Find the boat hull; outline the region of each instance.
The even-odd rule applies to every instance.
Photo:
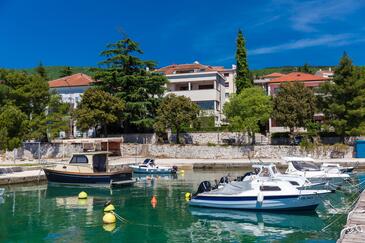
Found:
[[[294,195],[290,196],[266,196],[262,202],[258,202],[257,197],[218,197],[196,196],[190,201],[190,205],[193,206],[206,207],[215,208],[234,209],[267,211],[276,210],[313,210],[317,207],[320,202],[319,196],[315,195],[307,195],[303,196]]]
[[[99,173],[86,173],[66,172],[47,169],[44,169],[45,174],[49,182],[65,183],[78,184],[109,184],[113,181],[131,180],[132,176],[132,172],[125,172]]]
[[[169,168],[150,168],[135,166],[130,166],[130,168],[132,168],[134,173],[141,174],[174,174],[177,172],[173,169]]]

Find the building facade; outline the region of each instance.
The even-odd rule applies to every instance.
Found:
[[[75,109],[81,100],[81,96],[86,90],[90,88],[95,81],[89,76],[85,74],[81,73],[77,73],[69,76],[64,77],[54,80],[48,82],[49,87],[51,92],[55,92],[61,96],[63,102],[70,104],[71,109]],[[71,121],[70,128],[71,134],[70,132],[70,137],[79,137],[83,134],[76,128],[75,121]],[[92,128],[88,133],[87,136],[93,135],[94,131]],[[66,136],[62,134],[59,136],[63,137]]]
[[[229,96],[230,92],[234,92],[234,71],[227,69],[227,70],[222,67],[218,67],[203,65],[195,61],[193,64],[175,64],[164,67],[155,71],[165,74],[169,81],[167,85],[167,91],[166,95],[171,93],[188,97],[202,109],[202,115],[207,116],[214,116],[216,126],[221,126],[223,118],[223,106],[226,100],[226,96]],[[230,91],[227,92],[226,86],[231,87]]]
[[[274,96],[280,89],[280,85],[284,83],[293,82],[299,82],[304,84],[304,86],[308,87],[315,90],[323,83],[331,80],[328,78],[301,72],[293,72],[288,74],[287,74],[280,77],[274,78],[268,81],[268,95]],[[284,127],[277,123],[274,119],[270,118],[269,123],[269,133],[282,132],[288,132],[290,128]],[[323,113],[318,113],[313,117],[319,121],[323,119]],[[299,131],[304,131],[304,129],[300,127]]]

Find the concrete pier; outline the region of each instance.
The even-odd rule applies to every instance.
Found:
[[[354,208],[348,215],[346,224],[341,232],[340,238],[337,241],[337,243],[361,243],[365,242],[365,191],[363,191],[360,195],[358,200]]]
[[[15,184],[25,183],[41,181],[46,180],[46,178],[44,172],[39,170],[30,170],[26,171],[3,174],[0,175],[0,185],[4,185]]]

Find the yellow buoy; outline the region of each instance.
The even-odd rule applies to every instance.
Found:
[[[112,213],[105,213],[103,217],[103,223],[106,224],[112,224],[116,222],[116,218],[114,214]]]
[[[79,193],[78,198],[81,199],[86,199],[88,195],[87,194],[87,193],[83,191]]]
[[[185,198],[186,198],[190,199],[191,195],[191,193],[187,192],[185,194]]]
[[[116,227],[116,224],[114,223],[110,224],[105,224],[103,225],[103,229],[108,232],[112,232]]]
[[[185,171],[183,170],[178,171],[183,174]]]
[[[115,207],[111,204],[110,204],[104,208],[104,212],[108,212],[115,211]]]

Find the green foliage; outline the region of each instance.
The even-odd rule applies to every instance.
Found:
[[[58,137],[59,133],[62,132],[68,132],[70,127],[69,128],[70,118],[70,105],[67,103],[63,103],[60,96],[57,94],[52,94],[48,105],[48,110],[47,112],[48,114],[46,118],[47,130],[48,138],[51,139]]]
[[[35,69],[36,73],[42,77],[42,78],[46,80],[48,79],[46,70],[41,62],[40,62],[38,66]]]
[[[44,66],[44,68],[46,71],[48,78],[48,80],[52,80],[57,79],[61,76],[60,75],[65,68],[65,66]],[[72,74],[77,73],[83,73],[91,76],[94,74],[93,69],[92,67],[85,67],[71,66],[67,66],[70,67],[72,70]],[[28,74],[37,74],[37,71],[36,73],[35,68],[28,68],[30,69],[27,69],[13,70],[19,72],[24,72]]]
[[[199,131],[204,131],[208,130],[216,128],[215,127],[215,117],[213,116],[206,116],[202,113],[204,112],[202,110],[201,116],[197,117],[193,122],[192,126],[194,130]]]
[[[272,109],[271,97],[265,95],[264,90],[258,87],[243,89],[240,94],[234,94],[230,99],[224,106],[224,113],[228,120],[232,129],[236,131],[247,132],[253,139],[254,144],[254,136],[256,132],[259,132],[260,128],[259,124],[265,124],[269,120]]]
[[[152,128],[156,114],[156,110],[161,100],[165,90],[164,86],[167,82],[166,77],[156,73],[150,72],[147,70],[154,68],[155,64],[153,61],[145,61],[137,57],[143,53],[138,44],[127,37],[117,42],[108,45],[106,50],[100,54],[106,58],[101,64],[106,68],[101,68],[96,70],[95,78],[102,81],[97,83],[98,87],[125,101],[126,108],[124,112],[125,115],[124,126],[126,130],[131,129],[142,130]]]
[[[247,59],[247,55],[246,50],[245,41],[241,30],[239,30],[236,42],[236,66],[237,64],[236,70],[237,74],[235,80],[237,91],[237,93],[240,93],[243,89],[248,88],[253,86],[253,80],[249,71]]]
[[[303,66],[298,68],[298,71],[301,72],[312,74],[313,72],[309,64],[305,63]]]
[[[163,132],[168,129],[172,129],[176,131],[176,142],[179,143],[180,141],[179,135],[183,127],[186,127],[191,125],[197,117],[199,113],[199,107],[188,98],[184,96],[176,96],[175,94],[171,94],[164,97],[160,105],[157,110],[157,119],[154,125],[155,130],[159,132]]]
[[[289,128],[292,135],[296,133],[295,128],[306,127],[307,123],[312,122],[314,114],[316,110],[316,98],[312,90],[304,86],[304,83],[293,82],[291,83],[285,83],[280,86],[280,90],[276,95],[273,100],[274,108],[273,114],[273,118],[282,125]]]
[[[12,150],[15,148],[19,147],[24,140],[26,136],[28,119],[26,115],[17,107],[15,105],[7,104],[0,109],[0,150]]]
[[[326,82],[321,88],[323,95],[319,98],[321,98],[322,109],[326,117],[326,123],[333,127],[338,135],[340,135],[343,140],[345,136],[350,136],[365,135],[365,79],[363,70],[354,68],[351,60],[345,52],[335,70],[333,82]]]
[[[97,88],[90,88],[83,94],[82,99],[74,113],[77,125],[82,131],[86,131],[90,128],[96,128],[100,125],[102,127],[104,132],[104,136],[107,136],[107,125],[120,122],[123,118],[123,112],[125,108],[125,103],[120,99],[111,95],[110,93],[104,91]]]
[[[65,68],[60,71],[60,75],[59,76],[60,78],[63,77],[69,76],[73,74],[73,71],[71,67],[70,66],[66,66]]]

